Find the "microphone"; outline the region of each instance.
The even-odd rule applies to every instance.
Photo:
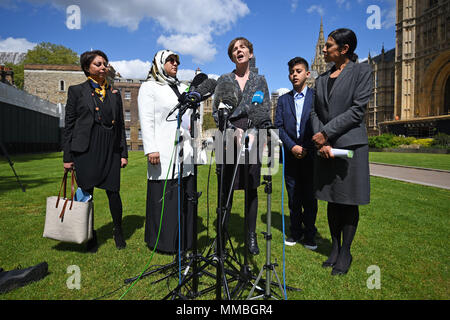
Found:
[[[198,86],[202,83],[208,79],[208,77],[207,75],[203,73],[200,73],[196,75],[192,81],[189,87],[189,92],[195,91]]]
[[[194,89],[196,91],[192,91],[187,94],[184,102],[180,108],[180,113],[182,114],[189,108],[195,108],[198,103],[207,99],[213,95],[215,90],[216,84],[216,79],[206,79]]]
[[[183,108],[183,114],[189,106],[185,106],[188,104],[197,103],[211,96],[214,91],[215,85],[215,79],[208,79],[207,75],[203,73],[200,73],[195,76],[190,85],[187,91],[183,92],[179,98],[178,103],[169,113],[166,119],[173,114],[175,110]],[[202,99],[202,94],[198,91],[201,90],[205,95],[208,94],[208,89],[211,93]],[[208,82],[203,87],[202,86],[204,82]],[[193,106],[190,107],[193,108]]]
[[[238,105],[239,95],[232,81],[223,81],[218,84],[215,90],[215,94],[217,98],[220,103],[218,107],[220,109],[225,109],[231,114]]]
[[[261,107],[262,101],[263,103],[264,94],[261,90],[254,93],[252,99],[252,103],[250,107],[247,107],[248,118],[252,126],[257,129],[268,129],[268,133],[278,144],[282,144],[282,142],[276,133],[273,129],[277,129],[272,123],[269,114],[265,109]]]

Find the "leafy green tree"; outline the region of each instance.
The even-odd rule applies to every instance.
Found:
[[[79,64],[79,58],[77,53],[70,49],[61,45],[58,45],[46,42],[42,42],[27,52],[24,62],[26,64],[54,64],[58,65],[71,64]]]
[[[19,64],[7,63],[5,63],[5,66],[12,69],[14,73],[14,83],[18,88],[23,89],[24,83],[24,66],[23,62]]]
[[[15,65],[11,63],[4,64],[8,67],[12,68],[14,72],[14,80],[15,84],[18,88],[23,89],[24,83],[24,64],[54,64],[56,65],[73,64],[79,65],[79,57],[77,53],[70,49],[61,45],[58,45],[46,42],[42,42],[36,46],[32,49],[28,51],[23,62],[19,64]]]

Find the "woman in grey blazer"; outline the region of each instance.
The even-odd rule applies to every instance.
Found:
[[[214,97],[213,108],[213,116],[217,124],[219,123],[218,114],[218,110],[221,98],[217,91],[223,84],[228,83],[237,97],[237,105],[228,117],[227,129],[231,129],[236,131],[238,137],[249,128],[249,120],[248,111],[252,103],[252,99],[255,92],[260,91],[264,93],[263,102],[258,107],[263,109],[269,116],[270,108],[270,95],[265,77],[254,72],[250,68],[250,61],[253,57],[253,45],[247,38],[239,37],[232,40],[228,47],[228,54],[231,61],[235,64],[235,68],[232,72],[224,74],[217,80],[216,93]],[[249,165],[249,180],[248,197],[249,205],[248,230],[247,241],[250,254],[255,255],[259,254],[259,248],[257,243],[256,224],[257,220],[258,200],[257,188],[260,184],[261,163],[258,160],[257,163]],[[245,189],[245,170],[239,165],[234,183],[231,186],[234,168],[234,164],[224,164],[224,189],[227,195],[230,189],[235,190],[241,190]],[[235,151],[236,158],[238,151],[237,146],[235,146]],[[232,192],[230,206],[232,206],[233,193]],[[225,193],[223,201],[226,202]]]
[[[327,213],[329,226],[332,242],[332,249],[329,258],[323,263],[323,267],[332,267],[332,275],[346,274],[351,265],[352,259],[350,248],[356,231],[359,218],[359,205],[369,204],[370,198],[370,185],[368,155],[368,142],[364,119],[366,108],[372,89],[372,78],[370,65],[363,63],[357,63],[357,57],[354,53],[357,42],[355,33],[348,29],[338,29],[331,32],[323,49],[324,56],[326,62],[334,62],[334,66],[316,79],[316,91],[315,104],[311,113],[311,119],[314,133],[313,140],[318,150],[317,164],[315,168],[315,189],[317,198],[328,202]],[[354,152],[353,158],[335,158],[331,148],[349,149]]]

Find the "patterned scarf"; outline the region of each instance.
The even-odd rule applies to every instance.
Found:
[[[87,77],[90,81],[91,86],[93,87],[95,92],[98,96],[101,101],[103,102],[106,95],[106,90],[109,89],[109,85],[106,80],[104,81],[102,85],[101,85],[91,77]]]
[[[152,79],[156,81],[164,84],[175,85],[179,85],[179,80],[166,74],[164,67],[168,57],[172,55],[176,57],[179,66],[179,56],[175,52],[168,50],[161,50],[156,53],[152,62],[151,68],[148,74],[147,79]]]

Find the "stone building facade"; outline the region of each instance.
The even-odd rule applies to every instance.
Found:
[[[310,65],[310,76],[307,80],[307,85],[311,88],[315,88],[315,81],[318,76],[328,70],[331,65],[326,63],[322,51],[326,41],[324,36],[323,27],[323,20],[321,17],[321,20],[318,40],[315,47],[315,54],[313,59]]]
[[[395,67],[395,118],[399,120],[402,125],[418,125],[423,127],[417,135],[426,136],[428,131],[430,136],[435,131],[433,127],[433,117],[437,117],[441,120],[446,119],[450,122],[449,108],[450,100],[450,0],[397,0],[396,48]],[[396,125],[395,121],[383,125],[388,126]],[[420,118],[424,121],[416,121]]]
[[[379,123],[382,122],[394,120],[394,105],[395,61],[395,48],[385,52],[384,46],[381,51],[381,54],[374,57],[369,56],[367,62],[371,65],[373,72],[373,92],[368,105],[366,119],[366,127],[369,135],[378,135],[380,132]]]
[[[78,84],[85,81],[86,77],[81,69],[79,65],[55,65],[33,64],[24,64],[24,91],[42,98],[56,104],[61,104],[65,105],[67,100],[67,91],[69,86]]]
[[[135,79],[114,78],[114,88],[120,90],[123,104],[124,119],[126,136],[128,150],[143,150],[143,145],[140,126],[138,106],[138,95],[141,83],[145,80]]]

